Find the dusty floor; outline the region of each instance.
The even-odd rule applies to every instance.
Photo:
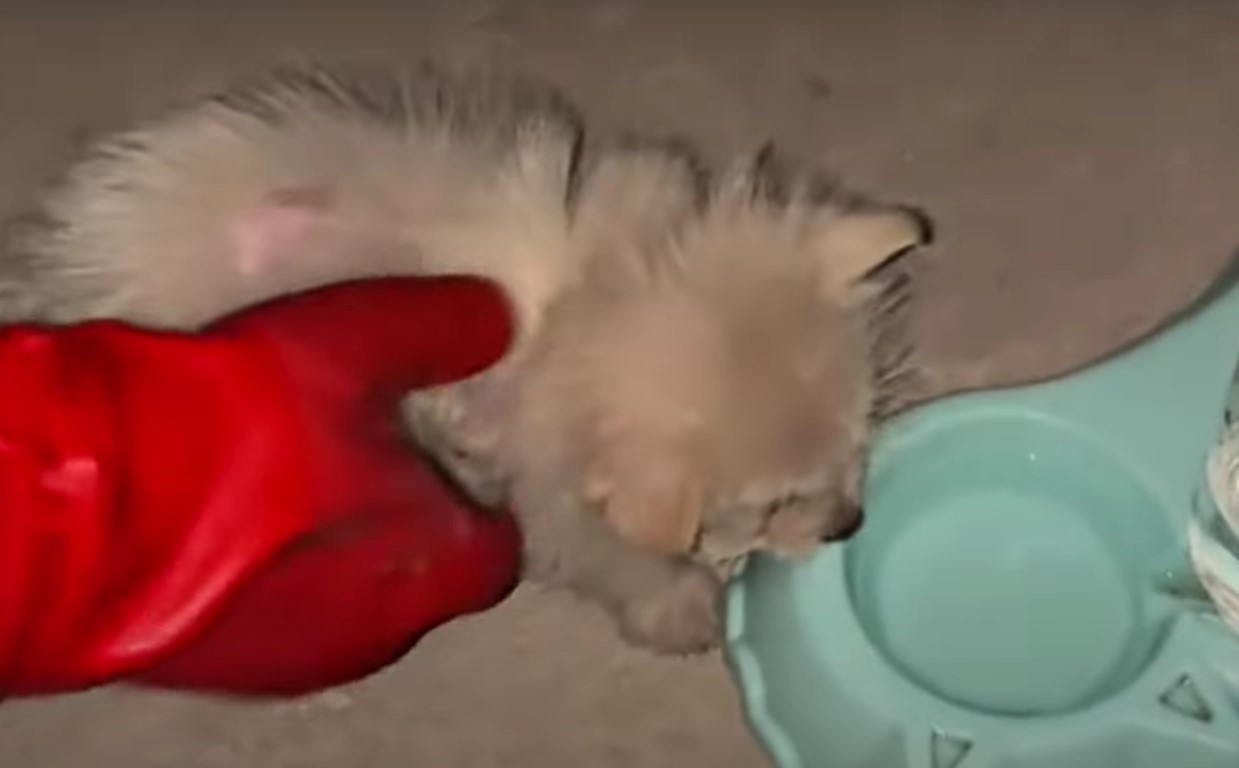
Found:
[[[751,149],[767,138],[830,164],[855,183],[926,206],[937,218],[940,240],[927,273],[919,323],[932,373],[941,389],[1045,374],[1072,365],[1136,333],[1200,288],[1239,241],[1239,87],[1239,6],[1221,2],[859,2],[588,0],[337,2],[151,3],[43,3],[39,10],[0,9],[0,212],[16,205],[88,132],[117,126],[187,89],[210,85],[231,72],[292,54],[498,59],[561,83],[602,123],[687,133],[717,152]],[[718,657],[691,662],[657,661],[621,649],[599,616],[560,597],[522,590],[499,610],[435,633],[397,669],[349,690],[293,706],[249,707],[121,691],[0,707],[0,759],[5,765],[265,768],[609,766],[762,766]]]

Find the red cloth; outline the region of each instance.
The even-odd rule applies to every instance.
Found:
[[[464,504],[419,460],[399,426],[397,403],[406,390],[453,381],[479,371],[502,356],[511,337],[510,315],[495,288],[469,278],[403,278],[332,286],[256,307],[195,335],[148,332],[110,321],[59,328],[21,326],[0,330],[0,694],[17,695],[73,690],[118,679],[179,688],[262,694],[298,694],[365,676],[396,659],[425,632],[457,616],[483,609],[505,597],[518,571],[519,536],[510,515],[475,511]]]

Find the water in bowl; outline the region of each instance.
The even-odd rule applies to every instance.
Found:
[[[1066,712],[1084,707],[1119,690],[1139,673],[1156,648],[1168,617],[1156,609],[1150,572],[1172,537],[1158,500],[1133,473],[1092,437],[1042,416],[1002,412],[974,414],[915,437],[887,454],[898,473],[875,468],[868,495],[866,530],[847,551],[849,584],[854,606],[865,630],[890,663],[923,688],[958,705],[998,715],[1034,716]]]

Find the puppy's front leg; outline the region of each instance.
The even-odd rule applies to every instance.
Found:
[[[545,507],[525,522],[528,567],[533,578],[564,586],[604,607],[614,618],[627,641],[661,653],[674,654],[698,653],[714,647],[721,637],[722,583],[711,569],[684,559],[666,557],[631,546],[617,536],[595,511],[562,497],[554,509]]]

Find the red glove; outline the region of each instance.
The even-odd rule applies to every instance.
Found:
[[[249,693],[297,694],[362,677],[396,659],[430,628],[501,601],[516,579],[520,537],[510,516],[471,511],[414,455],[399,426],[396,405],[406,390],[461,379],[490,365],[506,350],[511,330],[506,305],[493,287],[468,278],[405,278],[339,285],[274,302],[238,314],[197,335],[145,332],[111,321],[60,328],[17,326],[0,331],[0,690],[13,695],[73,690],[121,678],[165,686]]]

